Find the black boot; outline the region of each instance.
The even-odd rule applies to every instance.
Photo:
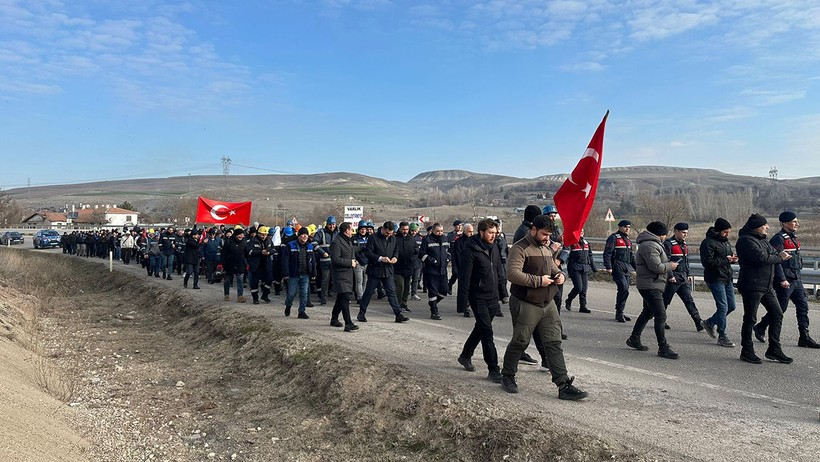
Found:
[[[269,297],[270,291],[270,289],[268,288],[263,288],[262,291],[261,300],[265,302],[266,303],[270,303],[271,301]]]
[[[703,331],[704,329],[701,318],[698,316],[694,316],[693,318],[694,324],[695,322],[696,331],[699,332]]]
[[[431,301],[427,303],[430,307],[431,314],[430,318],[434,320],[441,320],[441,316],[439,315],[439,311],[437,306],[437,302]]]
[[[259,303],[259,296],[258,292],[253,292],[251,293],[253,302],[251,302],[255,305],[258,305]]]
[[[640,338],[633,335],[628,338],[626,342],[627,346],[628,346],[637,350],[642,351],[647,351],[648,347],[642,344]]]
[[[798,342],[798,347],[810,348],[813,349],[820,349],[820,345],[812,339],[807,330],[800,331],[800,336]]]
[[[779,362],[785,364],[791,364],[793,361],[793,359],[785,355],[779,347],[775,348],[769,347],[765,353],[765,357],[770,360]]]
[[[189,276],[190,275],[186,274],[183,281],[183,287],[186,288],[188,287],[188,284]]]

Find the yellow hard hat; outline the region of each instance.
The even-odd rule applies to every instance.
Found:
[[[315,233],[317,229],[317,226],[314,224],[310,224],[307,226],[308,232],[311,235]]]
[[[270,228],[266,226],[261,226],[257,231],[258,234],[269,234]]]

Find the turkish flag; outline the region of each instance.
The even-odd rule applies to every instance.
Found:
[[[252,202],[224,202],[198,197],[198,202],[196,218],[196,223],[205,223],[226,224],[231,225],[240,224],[245,225],[250,224]]]
[[[554,201],[559,213],[564,227],[563,243],[566,247],[579,243],[581,231],[588,217],[594,202],[600,174],[605,126],[609,111],[607,111],[580,160],[568,178],[554,196]]]

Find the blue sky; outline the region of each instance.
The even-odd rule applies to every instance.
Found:
[[[221,156],[232,158],[231,174],[352,172],[405,181],[426,170],[459,169],[524,177],[570,172],[606,110],[610,110],[602,166],[663,165],[714,168],[732,173],[766,176],[772,165],[785,177],[819,176],[820,112],[816,93],[820,74],[820,1],[765,0],[485,1],[318,0],[314,1],[0,1],[0,188],[67,183],[107,179],[222,174]]]

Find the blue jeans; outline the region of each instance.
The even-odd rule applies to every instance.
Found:
[[[160,271],[161,261],[161,256],[149,256],[149,272],[148,270],[149,275],[153,274],[154,275],[158,275]]]
[[[706,321],[716,326],[719,336],[724,337],[726,334],[727,315],[735,310],[735,300],[734,287],[732,282],[711,282],[707,283],[716,304],[716,312]]]
[[[231,284],[235,282],[236,288],[237,296],[242,296],[244,292],[243,291],[243,273],[238,273],[236,274],[226,274],[223,279],[223,283],[224,293],[226,296],[230,294],[230,290]]]
[[[299,294],[299,305],[298,312],[304,314],[309,293],[309,286],[310,278],[308,274],[289,277],[287,295],[285,305],[289,309],[292,305],[293,301],[297,294],[297,289]]]
[[[163,254],[161,255],[162,261],[161,263],[163,275],[167,274],[169,275],[173,273],[174,254],[167,255]]]

